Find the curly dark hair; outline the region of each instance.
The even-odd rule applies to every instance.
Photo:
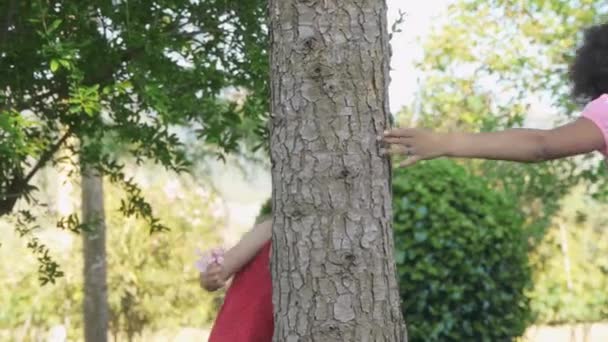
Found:
[[[589,27],[585,30],[583,44],[577,51],[573,63],[570,65],[569,76],[572,83],[572,95],[575,100],[582,101],[588,101],[593,100],[604,94],[608,93],[608,23]]]

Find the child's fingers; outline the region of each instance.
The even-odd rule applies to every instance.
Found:
[[[208,270],[216,270],[221,269],[221,267],[218,263],[212,262],[214,263],[210,263],[208,267]]]
[[[387,144],[408,144],[406,143],[410,140],[409,138],[399,137],[384,137],[380,140],[383,142]]]
[[[216,289],[223,286],[224,285],[224,281],[220,275],[208,275],[200,273],[200,282],[202,286],[208,289],[212,289],[210,288]]]
[[[394,137],[400,138],[409,137],[413,136],[414,130],[415,129],[405,128],[396,128],[394,129],[388,130],[384,131],[383,137],[387,138]]]
[[[215,263],[210,265],[209,265],[206,272],[205,273],[210,276],[214,276],[221,273],[222,268],[221,267],[221,266]]]
[[[218,264],[212,264],[207,273],[208,278],[214,282],[214,283],[223,284],[225,281],[224,271],[222,266]]]
[[[221,287],[223,286],[225,282],[223,278],[220,273],[216,273],[209,277],[209,283],[213,285],[215,287]]]
[[[399,144],[395,145],[391,145],[387,148],[380,149],[380,153],[383,155],[393,156],[396,155],[407,155],[409,156],[413,154],[413,151],[411,147]]]
[[[412,156],[399,163],[398,167],[403,168],[411,166],[415,164],[421,160],[420,156]]]
[[[401,135],[402,129],[395,128],[393,129],[385,130],[383,133],[383,137],[387,138],[388,137],[398,137]]]

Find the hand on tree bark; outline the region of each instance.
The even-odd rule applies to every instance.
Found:
[[[407,158],[399,164],[399,167],[405,167],[413,165],[419,161],[433,159],[446,155],[446,139],[438,133],[423,129],[413,128],[398,128],[386,131],[383,136],[378,138],[388,146],[380,151],[383,154],[392,156],[403,155]]]

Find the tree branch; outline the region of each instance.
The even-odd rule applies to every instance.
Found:
[[[53,156],[65,142],[73,133],[72,128],[69,128],[64,134],[56,143],[43,153],[36,164],[28,173],[25,177],[18,177],[14,179],[8,187],[8,193],[18,195],[16,196],[4,196],[4,200],[0,200],[0,217],[11,212],[18,199],[22,197],[25,193],[22,189],[27,186],[33,177],[42,167],[48,163]]]
[[[69,128],[55,145],[54,145],[42,154],[40,158],[36,164],[28,173],[23,180],[23,184],[28,184],[31,179],[36,173],[39,169],[43,167],[53,156],[65,142],[72,134],[73,132],[72,128]]]

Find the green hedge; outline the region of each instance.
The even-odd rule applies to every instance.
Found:
[[[439,160],[408,169],[397,170],[393,178],[395,251],[401,295],[410,341],[507,341],[523,334],[531,318],[529,301],[524,293],[531,283],[531,274],[527,256],[526,237],[522,229],[523,219],[514,199],[492,190],[484,179],[470,174],[463,168],[448,160]]]

